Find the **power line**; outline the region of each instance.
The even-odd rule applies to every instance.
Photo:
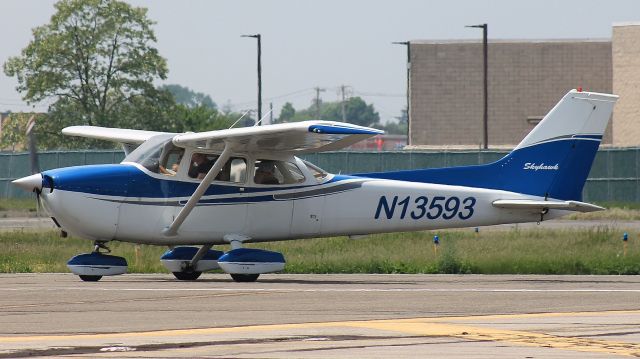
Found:
[[[270,101],[290,97],[298,97],[304,94],[313,92],[315,88],[305,88],[302,89],[283,94],[271,97],[266,98],[263,100]],[[232,103],[228,104],[228,106],[236,108],[256,104],[255,100],[251,101]]]
[[[354,91],[354,94],[361,96],[372,97],[405,97],[405,95],[403,94],[382,93],[370,92],[364,92]]]

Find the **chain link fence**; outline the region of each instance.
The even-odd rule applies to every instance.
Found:
[[[307,154],[304,158],[330,172],[342,174],[442,167],[489,163],[499,159],[509,151],[448,151],[435,152],[414,151],[382,152],[359,152],[347,151]],[[617,149],[599,149],[583,193],[585,201],[611,201],[634,202],[640,201],[640,148],[631,148]],[[86,164],[119,163],[124,157],[124,152],[113,150],[95,150],[93,151],[53,151],[40,153],[39,158],[41,170]],[[10,184],[12,180],[26,176],[30,174],[28,153],[0,153],[0,198],[28,197],[30,195]]]

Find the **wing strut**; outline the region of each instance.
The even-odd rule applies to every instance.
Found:
[[[225,147],[223,151],[207,174],[174,220],[172,224],[163,231],[163,234],[168,237],[177,235],[177,231],[187,217],[196,205],[211,183],[219,173],[230,157],[231,147],[229,144],[225,143]]]

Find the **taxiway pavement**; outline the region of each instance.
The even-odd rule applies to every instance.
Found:
[[[640,356],[640,276],[395,275],[263,275],[257,283],[235,283],[223,274],[205,274],[196,282],[181,282],[166,274],[110,276],[97,283],[84,283],[71,274],[1,274],[0,279],[0,357],[53,356],[76,357],[208,357],[260,358],[449,357],[548,357],[603,358],[617,355]]]
[[[542,222],[538,224],[534,222],[517,224],[509,224],[488,226],[480,227],[480,231],[501,231],[517,229],[531,229],[535,228],[544,229],[581,229],[585,230],[590,229],[605,228],[610,228],[629,231],[640,231],[640,221],[618,220],[614,219],[598,220],[577,220],[555,219]],[[55,230],[56,226],[50,217],[8,217],[6,218],[0,218],[0,231],[48,230]],[[475,230],[472,228],[462,228],[461,230]]]

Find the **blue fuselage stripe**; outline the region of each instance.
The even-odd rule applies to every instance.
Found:
[[[362,173],[355,176],[426,183],[453,185],[502,190],[538,196],[567,200],[581,200],[583,187],[589,172],[600,142],[594,141],[591,137],[581,138],[573,135],[566,138],[537,144],[515,150],[496,162],[484,165],[469,166],[374,173]]]
[[[572,135],[514,150],[497,162],[484,165],[374,173],[363,173],[352,176],[335,176],[328,182],[317,185],[250,187],[243,184],[232,184],[214,183],[207,190],[199,204],[206,205],[260,202],[327,195],[360,187],[338,183],[347,180],[382,179],[494,189],[566,200],[580,200],[582,190],[599,144],[598,135]],[[101,196],[121,197],[120,201],[130,203],[168,205],[180,204],[181,199],[188,198],[193,194],[199,183],[154,177],[131,164],[118,164],[71,167],[42,172],[53,180],[55,189]],[[154,199],[168,199],[164,202],[153,202]]]
[[[42,172],[53,180],[55,190],[60,190],[85,193],[96,196],[120,197],[119,202],[153,205],[179,205],[181,199],[189,198],[193,194],[199,183],[153,177],[132,165],[126,164],[117,164],[113,165],[94,165],[63,168]],[[312,185],[256,187],[249,187],[243,184],[232,184],[214,183],[208,188],[199,204],[204,205],[260,202],[278,200],[286,200],[319,195],[344,190],[345,184],[340,184],[345,180],[354,178],[349,176],[334,176],[331,180],[319,185]],[[169,199],[166,201],[152,201],[158,199]]]

